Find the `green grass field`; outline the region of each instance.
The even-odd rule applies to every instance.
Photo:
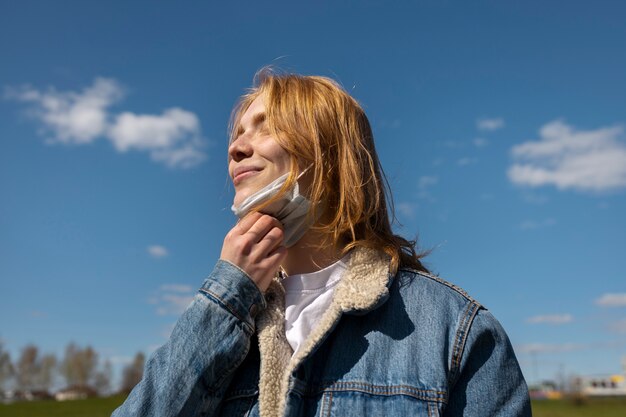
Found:
[[[23,402],[5,405],[0,403],[0,416],[5,417],[109,417],[115,408],[122,404],[126,396],[122,395],[105,398],[97,398],[84,400],[66,401],[61,402],[53,401],[45,401]]]
[[[578,405],[569,400],[534,401],[532,405],[534,417],[626,417],[626,398],[621,397],[619,398],[607,398],[589,399],[584,403]]]
[[[14,403],[16,404],[4,405],[0,404],[0,416],[5,417],[109,417],[114,409],[118,407],[124,400],[125,396],[115,396],[113,397],[61,402],[49,401]],[[549,401],[533,401],[533,417],[626,417],[626,398],[608,398],[602,399],[589,400],[586,404],[576,405],[567,400]]]

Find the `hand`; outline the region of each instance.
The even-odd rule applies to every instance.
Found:
[[[255,212],[246,216],[233,227],[225,237],[220,258],[230,262],[239,267],[249,275],[262,292],[267,289],[280,265],[287,255],[287,250],[283,245],[284,232],[281,223],[275,218],[265,214]]]

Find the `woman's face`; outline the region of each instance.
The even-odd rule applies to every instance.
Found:
[[[260,95],[251,104],[241,118],[237,127],[235,138],[228,148],[229,162],[229,173],[234,185],[235,190],[234,205],[238,206],[246,198],[282,175],[289,172],[291,159],[288,153],[283,149],[269,132],[266,121],[264,95]]]

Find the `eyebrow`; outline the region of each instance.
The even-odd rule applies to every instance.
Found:
[[[253,115],[251,122],[251,126],[258,129],[258,127],[266,122],[266,113],[264,112],[260,112]],[[245,130],[241,124],[240,122],[236,130],[235,138],[239,136],[244,133]]]

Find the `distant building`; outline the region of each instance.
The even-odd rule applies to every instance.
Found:
[[[626,396],[626,376],[617,374],[616,375],[600,376],[592,376],[578,377],[574,379],[574,390],[577,392],[587,396]]]
[[[573,381],[573,390],[585,396],[626,396],[626,356],[622,361],[623,369],[621,374],[590,376],[576,377]]]
[[[58,401],[74,400],[83,399],[89,398],[97,396],[97,392],[93,388],[84,386],[71,386],[57,392],[54,397]]]
[[[555,383],[551,381],[543,381],[540,385],[530,386],[529,389],[530,398],[534,400],[547,400],[560,399],[563,397],[563,393],[559,390],[557,388]]]

